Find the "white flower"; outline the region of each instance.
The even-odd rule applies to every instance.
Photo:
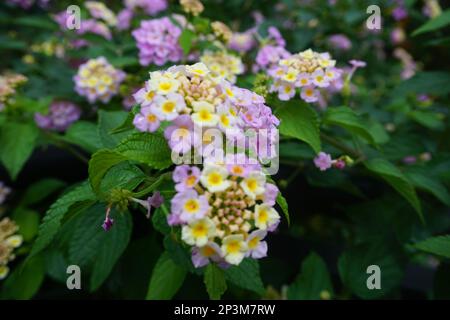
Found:
[[[260,205],[256,205],[255,208],[255,226],[261,230],[265,230],[269,227],[277,223],[280,219],[280,217],[276,210],[271,207],[271,206],[264,204]]]
[[[259,171],[252,171],[240,184],[245,193],[251,198],[254,199],[259,195],[263,194],[265,191],[265,185],[266,179],[265,174]]]
[[[158,96],[155,99],[155,103],[156,105],[155,112],[160,119],[169,121],[173,120],[178,117],[179,113],[184,110],[186,106],[183,97],[180,95],[175,93],[171,93],[166,96],[168,97]]]
[[[192,104],[194,111],[192,115],[192,121],[196,124],[200,126],[214,126],[218,124],[219,119],[218,115],[215,114],[215,110],[214,105],[204,101],[199,101],[201,102],[193,102]]]
[[[231,235],[224,238],[222,244],[221,248],[224,255],[225,261],[229,263],[234,265],[238,265],[244,259],[247,249],[247,245],[242,234],[236,235]]]
[[[22,245],[23,239],[21,235],[14,235],[9,237],[5,240],[5,241],[7,245],[11,247],[16,248]]]
[[[190,65],[186,66],[186,70],[188,74],[192,75],[201,76],[201,77],[205,76],[210,72],[206,65],[205,64],[200,62],[193,65]]]
[[[180,82],[176,79],[175,79],[173,74],[167,72],[163,74],[155,72],[151,73],[151,78],[148,83],[150,88],[150,89],[154,90],[159,94],[167,95],[167,94],[176,92],[180,86]]]
[[[192,222],[187,225],[183,226],[182,231],[182,240],[191,245],[195,245],[201,247],[207,244],[209,240],[215,235],[215,225],[209,218],[203,218],[205,219],[197,220]]]
[[[211,192],[221,192],[226,190],[230,185],[230,181],[226,180],[229,174],[226,168],[222,166],[210,163],[205,165],[205,166],[200,177],[200,180],[204,187],[205,187]]]

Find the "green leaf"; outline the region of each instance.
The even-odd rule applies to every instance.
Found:
[[[309,300],[328,299],[333,297],[334,292],[329,272],[325,263],[321,257],[315,253],[310,253],[302,263],[301,273],[296,278],[294,282],[289,287],[287,294],[289,300]],[[325,295],[328,293],[329,298]]]
[[[114,67],[118,68],[131,67],[135,66],[139,66],[139,61],[136,57],[132,56],[122,56],[118,57],[113,57],[109,59],[109,61]]]
[[[31,154],[35,146],[39,132],[35,125],[30,123],[6,122],[0,129],[0,159],[1,161],[8,171],[12,179],[16,179],[17,176],[25,163]]]
[[[137,105],[132,108],[132,109],[128,114],[124,121],[118,126],[110,131],[111,134],[114,134],[123,132],[131,130],[135,128],[133,124],[133,121],[140,108],[138,105]]]
[[[30,257],[33,257],[47,247],[54,238],[60,228],[62,220],[69,209],[75,203],[87,200],[94,200],[95,197],[88,182],[85,182],[61,196],[49,209],[46,213],[40,226],[39,227],[38,236],[31,250]]]
[[[344,285],[350,289],[355,294],[359,297],[365,299],[372,299],[381,298],[400,285],[403,275],[402,263],[397,255],[385,244],[387,243],[381,243],[361,244],[345,251],[340,257],[338,263],[339,274]],[[380,266],[381,289],[370,290],[367,285],[367,280],[372,274],[367,272],[367,268],[372,265]]]
[[[279,205],[283,212],[289,225],[290,225],[290,217],[288,208],[288,204],[286,200],[283,195],[279,192],[276,199],[277,204]]]
[[[439,130],[443,129],[444,128],[444,124],[438,113],[433,112],[417,110],[415,110],[408,113],[408,116],[418,123],[430,129]]]
[[[68,142],[79,146],[85,150],[92,153],[102,148],[102,142],[100,139],[96,124],[86,121],[78,121],[71,125],[66,132],[63,138]]]
[[[450,24],[450,10],[447,10],[443,12],[438,16],[428,21],[423,25],[417,29],[412,33],[412,36],[416,36],[425,33],[437,30],[442,28]]]
[[[30,31],[34,29],[34,28],[51,30],[55,31],[58,29],[58,25],[46,15],[26,15],[28,16],[24,16],[14,19],[14,24],[21,26],[28,27]]]
[[[124,111],[109,111],[99,110],[98,129],[98,134],[104,148],[112,148],[116,147],[118,143],[128,135],[128,133],[121,133],[111,134],[111,131],[116,128],[123,123],[128,116],[129,113]]]
[[[186,248],[178,241],[174,238],[174,234],[169,234],[165,236],[163,244],[166,251],[169,255],[171,259],[175,262],[175,264],[190,272],[195,273],[199,270],[194,267],[192,261],[190,251]]]
[[[439,236],[427,239],[418,243],[414,245],[417,249],[430,253],[448,258],[450,258],[450,235],[446,235],[442,236]]]
[[[309,144],[317,154],[321,151],[321,146],[318,113],[309,105],[293,101],[285,103],[282,103],[275,111],[275,113],[279,118],[281,122],[279,128],[281,134],[301,140]]]
[[[66,185],[66,183],[58,179],[48,178],[49,179],[44,179],[37,182],[32,185],[27,189],[22,197],[21,205],[26,206],[32,205],[38,203],[46,198]]]
[[[418,72],[415,76],[407,80],[402,82],[397,89],[393,92],[393,96],[396,97],[413,93],[417,95],[420,94],[428,94],[432,95],[443,96],[450,93],[450,73],[446,72]]]
[[[27,300],[32,298],[40,288],[45,276],[45,266],[43,257],[40,255],[27,260],[15,269],[8,277],[5,281],[2,288],[2,298],[4,299]]]
[[[88,167],[89,175],[89,180],[93,190],[96,194],[100,194],[100,188],[102,180],[106,173],[114,166],[128,159],[125,156],[119,153],[112,150],[106,149],[102,149],[93,154],[89,162],[89,169]]]
[[[126,157],[128,160],[135,161],[146,164],[151,167],[157,169],[164,169],[173,164],[171,157],[171,151],[165,139],[161,134],[140,133],[136,133],[131,135],[119,144],[115,150]]]
[[[374,138],[369,130],[367,123],[363,122],[361,118],[351,109],[347,107],[343,106],[341,107],[332,107],[328,108],[324,115],[323,120],[324,124],[332,125],[336,125],[342,127],[352,133],[356,135],[361,137],[372,144],[376,143]]]
[[[167,252],[164,252],[160,257],[153,270],[149,285],[146,300],[168,300],[172,298],[177,292],[182,285],[184,281],[186,274],[186,270],[180,267],[172,260]]]
[[[147,177],[142,171],[141,169],[134,165],[125,162],[111,168],[104,177],[101,182],[100,190],[102,194],[108,194],[111,190],[116,189],[125,189],[131,191],[133,190],[144,181]]]
[[[450,195],[446,188],[442,183],[435,179],[430,178],[430,177],[420,173],[416,172],[408,172],[404,174],[406,174],[407,178],[411,181],[414,186],[418,188],[426,191],[434,195],[438,199],[448,206],[450,206]]]
[[[375,158],[377,159],[372,159],[365,162],[367,169],[375,173],[380,176],[388,183],[408,201],[418,214],[422,222],[424,222],[424,218],[422,212],[420,201],[417,196],[416,192],[412,184],[406,177],[398,168],[388,161],[384,159],[380,158]]]
[[[18,233],[23,236],[24,241],[28,242],[32,240],[36,235],[38,231],[39,225],[40,216],[37,212],[32,210],[18,207],[13,213],[12,217],[13,219],[19,227]]]
[[[241,287],[245,289],[253,291],[261,295],[265,292],[265,289],[261,279],[258,261],[253,259],[245,258],[239,266],[232,266],[224,271],[226,279],[237,286]]]
[[[227,288],[226,282],[223,270],[218,267],[213,263],[211,263],[205,268],[204,279],[205,286],[211,300],[219,300]]]
[[[183,29],[183,30],[179,38],[179,43],[181,47],[183,50],[184,55],[188,55],[192,47],[194,41],[195,35],[196,34],[192,31],[188,29]]]
[[[117,215],[114,225],[110,231],[105,233],[103,229],[99,232],[103,232],[105,236],[99,248],[99,251],[96,256],[90,281],[90,290],[95,291],[104,282],[111,272],[116,263],[128,245],[130,239],[132,228],[132,221],[131,216],[127,211],[126,213]]]

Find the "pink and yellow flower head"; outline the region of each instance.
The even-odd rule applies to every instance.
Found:
[[[99,100],[104,103],[106,103],[110,101],[112,97],[118,93],[120,84],[125,78],[125,74],[123,71],[116,69],[103,57],[89,60],[80,66],[77,73],[74,78],[75,84],[75,89],[81,96],[85,96],[91,104]]]
[[[259,133],[262,129],[275,132],[280,121],[273,115],[271,109],[265,105],[264,98],[249,90],[240,88],[235,86],[227,80],[217,78],[214,72],[201,62],[191,65],[174,66],[165,71],[150,72],[150,78],[143,87],[134,94],[134,98],[141,107],[140,111],[135,117],[133,123],[138,130],[144,132],[155,132],[163,122],[170,124],[165,127],[164,134],[172,151],[178,154],[185,154],[193,150],[206,157],[205,151],[216,139],[217,133],[221,137],[226,137],[227,141],[231,141],[232,131],[238,133],[234,138],[244,136],[240,134],[249,128]],[[251,146],[244,141],[240,146],[246,149],[253,148],[257,154],[262,149],[257,146]],[[276,141],[276,136],[266,133],[265,137],[270,139],[269,144],[273,145]],[[198,150],[201,146],[202,150]]]
[[[319,53],[310,49],[279,60],[272,68],[268,70],[268,74],[273,78],[273,83],[269,92],[277,92],[280,100],[286,101],[292,99],[295,95],[297,87],[301,92],[300,96],[303,100],[309,103],[320,101],[320,93],[319,89],[323,90],[328,88],[333,87],[334,83],[340,80],[341,74],[341,70],[335,67],[336,61],[332,59],[328,53]]]
[[[267,243],[263,241],[267,233],[274,230],[279,223],[280,217],[277,211],[273,208],[278,191],[276,186],[266,181],[266,176],[257,165],[247,165],[244,170],[249,170],[248,174],[236,173],[232,164],[220,164],[207,161],[201,170],[197,167],[180,166],[175,169],[173,178],[177,185],[184,184],[181,188],[177,187],[178,192],[172,200],[171,213],[168,218],[169,225],[182,225],[182,240],[192,247],[192,262],[197,267],[201,267],[212,261],[221,264],[227,264],[238,265],[246,257],[257,259],[265,257],[267,253]]]

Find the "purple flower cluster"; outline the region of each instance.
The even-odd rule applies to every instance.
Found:
[[[258,52],[256,58],[256,63],[253,68],[255,72],[262,70],[267,70],[277,64],[279,60],[287,58],[291,55],[285,48],[286,42],[277,28],[272,26],[268,28],[268,33],[267,44],[261,47]]]
[[[76,105],[70,102],[66,101],[54,101],[50,106],[48,115],[44,115],[40,113],[35,113],[35,121],[38,127],[47,130],[52,130],[61,132],[66,130],[72,123],[76,121],[80,118],[81,112],[80,108]]]
[[[395,6],[393,10],[392,11],[392,15],[395,20],[398,21],[405,19],[408,17],[408,12],[406,8],[404,0],[394,0],[394,4]]]
[[[181,34],[181,29],[177,26],[167,17],[162,17],[164,18],[142,21],[140,27],[132,32],[133,37],[136,39],[139,52],[140,65],[147,66],[152,63],[160,66],[169,61],[172,62],[177,62],[181,60],[183,56],[183,52],[178,42],[179,37]]]
[[[254,38],[254,34],[255,30],[251,29],[241,33],[233,33],[233,34],[230,41],[228,45],[229,48],[238,52],[242,54],[247,52],[251,50],[256,44],[256,42]]]
[[[105,103],[109,102],[112,97],[113,96],[118,93],[120,84],[124,80],[126,75],[123,71],[116,69],[103,57],[89,60],[80,66],[77,73],[74,78],[76,86],[75,89],[80,96],[85,96],[91,104],[96,101],[99,100]]]
[[[352,45],[352,43],[348,37],[342,34],[333,34],[335,35],[331,35],[328,39],[328,41],[331,47],[338,50],[347,51],[351,49]]]

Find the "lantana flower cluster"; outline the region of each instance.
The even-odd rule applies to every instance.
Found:
[[[260,158],[270,159],[276,155],[272,148],[277,138],[277,128],[279,121],[265,103],[264,98],[249,90],[236,87],[226,80],[221,80],[213,76],[212,72],[202,63],[197,63],[193,65],[171,67],[166,72],[152,72],[144,88],[140,89],[134,96],[136,101],[141,107],[140,111],[135,117],[133,122],[135,127],[140,131],[154,132],[158,129],[163,121],[169,121],[170,125],[166,127],[164,134],[173,152],[185,154],[192,149],[202,148],[210,143],[206,133],[202,134],[203,129],[213,128],[225,133],[228,140],[240,147],[249,149]],[[252,129],[264,134],[265,141],[261,140],[254,144],[248,143],[245,138],[245,129]]]
[[[23,239],[21,235],[16,234],[18,230],[18,227],[16,223],[8,218],[3,218],[0,222],[0,280],[3,280],[8,275],[9,271],[8,263],[16,258],[14,253],[15,249],[21,246]]]
[[[118,93],[120,84],[125,78],[126,74],[122,71],[113,67],[104,57],[99,57],[97,58],[88,60],[88,61],[80,66],[77,73],[74,78],[76,86],[75,89],[78,94],[87,98],[90,103],[93,103],[99,100],[104,103],[109,102],[112,97]]]
[[[141,65],[147,66],[153,63],[159,66],[163,65],[167,62],[177,62],[181,60],[183,56],[183,51],[179,44],[179,40],[182,30],[177,26],[167,17],[164,17],[159,19],[147,20],[141,22],[140,27],[132,32],[132,34],[136,41],[136,44],[139,50],[139,60]]]
[[[211,72],[211,76],[218,79],[226,79],[232,83],[236,83],[236,76],[244,72],[244,66],[240,57],[231,54],[225,51],[207,51],[200,57],[200,61],[204,63],[208,68]]]
[[[280,217],[274,207],[278,192],[278,188],[273,184],[267,182],[266,177],[257,163],[251,165],[251,161],[229,161],[228,164],[219,164],[212,162],[206,162],[203,169],[186,165],[178,166],[173,173],[173,178],[178,192],[171,201],[171,213],[168,217],[169,225],[182,225],[181,236],[183,241],[192,247],[192,261],[195,267],[201,267],[212,261],[222,266],[233,265],[239,265],[245,257],[259,259],[267,256],[267,244],[264,240],[268,232],[274,231],[279,223]]]
[[[138,130],[152,132],[156,131],[164,121],[170,124],[165,127],[164,134],[173,152],[184,154],[191,150],[197,151],[210,142],[209,135],[201,130],[213,128],[221,133],[220,140],[224,137],[234,142],[240,149],[231,151],[221,146],[222,158],[199,152],[204,157],[204,164],[202,168],[196,166],[182,165],[176,167],[173,176],[177,193],[172,200],[171,213],[168,217],[168,223],[173,226],[180,224],[183,241],[192,247],[192,259],[195,266],[200,267],[212,261],[224,266],[231,264],[238,265],[245,257],[262,258],[267,254],[267,245],[264,239],[267,233],[275,230],[281,218],[273,207],[278,193],[277,186],[266,181],[266,176],[258,160],[265,156],[270,157],[275,154],[267,154],[266,146],[250,143],[245,138],[246,129],[260,130],[266,133],[268,144],[275,143],[274,137],[279,121],[265,104],[264,98],[248,90],[236,87],[226,80],[215,77],[205,64],[197,63],[192,65],[170,67],[166,72],[152,72],[145,86],[135,94],[135,98],[142,108],[132,121]]]
[[[273,79],[273,83],[270,89],[271,92],[277,92],[280,100],[286,101],[292,99],[296,93],[298,87],[301,91],[300,95],[303,100],[308,103],[317,102],[320,97],[320,90],[325,89],[331,86],[340,79],[342,71],[335,67],[336,61],[332,59],[329,53],[319,53],[310,49],[293,55],[287,58],[279,60],[278,64],[270,69],[268,72]]]
[[[0,76],[0,111],[4,110],[8,100],[16,93],[16,88],[23,84],[27,81],[26,77],[20,74],[12,73],[5,73]]]
[[[81,114],[81,110],[78,106],[71,102],[65,101],[55,101],[50,105],[48,114],[35,113],[35,121],[38,126],[39,127],[46,130],[50,130],[62,132],[66,130],[69,126],[80,118]]]

